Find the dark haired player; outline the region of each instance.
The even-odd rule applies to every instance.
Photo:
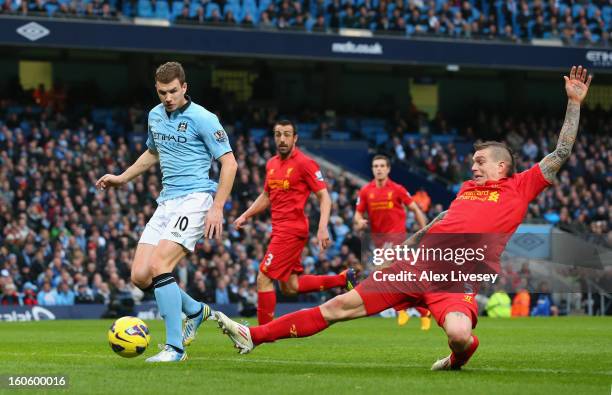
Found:
[[[317,237],[320,250],[326,249],[330,244],[328,229],[331,207],[331,200],[318,164],[299,150],[296,145],[298,137],[296,127],[291,121],[280,120],[273,127],[274,138],[278,153],[267,162],[264,190],[255,201],[234,223],[238,230],[249,218],[263,211],[270,205],[272,218],[272,237],[266,253],[260,265],[257,281],[258,299],[257,315],[259,324],[263,325],[273,320],[276,302],[274,279],[279,282],[281,293],[288,295],[302,293],[317,292],[336,287],[352,288],[354,283],[354,273],[351,268],[336,275],[304,275],[301,260],[302,251],[308,240],[308,221],[304,213],[305,205],[312,191],[320,202],[320,216]]]

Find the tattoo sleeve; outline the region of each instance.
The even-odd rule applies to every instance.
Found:
[[[429,223],[424,227],[407,239],[404,243],[405,244],[410,246],[418,244],[430,228],[437,222],[443,219],[447,213],[447,211],[444,211],[439,214]]]
[[[569,157],[577,135],[580,115],[580,104],[569,101],[564,122],[558,139],[556,149],[541,160],[539,165],[544,176],[548,181],[553,182],[557,174],[561,167]]]

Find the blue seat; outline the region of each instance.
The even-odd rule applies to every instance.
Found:
[[[260,0],[259,5],[259,10],[262,11],[266,9],[269,5],[271,2],[271,0]]]
[[[303,132],[313,132],[317,130],[318,126],[318,124],[314,123],[298,123],[296,124],[299,135]]]
[[[170,15],[169,6],[167,2],[159,0],[156,4],[155,15],[156,18],[163,19],[169,19]]]
[[[383,133],[377,133],[375,136],[375,141],[376,145],[380,145],[386,143],[389,139],[389,135],[385,132],[381,132]]]
[[[45,5],[45,10],[46,10],[48,15],[51,16],[59,9],[59,6],[55,4],[48,3],[46,4]]]
[[[174,17],[181,15],[182,11],[183,7],[184,9],[184,5],[182,2],[175,0],[172,4],[172,13]]]
[[[247,14],[250,14],[254,23],[258,22],[259,16],[259,12],[256,6],[249,4],[245,4],[242,9],[240,19],[241,21],[245,18]]]
[[[349,132],[341,131],[331,131],[329,136],[331,140],[336,141],[346,141],[351,139],[351,135]]]
[[[146,0],[139,0],[137,7],[137,12],[138,16],[145,18],[149,18],[153,17],[153,12],[152,7],[150,1]]]
[[[259,143],[265,137],[268,132],[266,129],[254,128],[249,130],[249,136],[252,137],[255,142]]]

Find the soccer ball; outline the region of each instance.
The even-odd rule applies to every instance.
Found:
[[[130,358],[135,357],[143,353],[149,345],[150,341],[149,329],[145,323],[137,317],[127,316],[118,319],[113,323],[108,332],[108,338],[110,346],[114,352],[123,357]]]

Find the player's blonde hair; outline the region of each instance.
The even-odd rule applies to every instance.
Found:
[[[184,70],[181,64],[177,62],[167,62],[157,67],[155,74],[155,80],[161,83],[165,83],[166,84],[178,79],[180,84],[183,85],[186,79]]]
[[[513,175],[516,171],[516,165],[513,149],[503,142],[493,141],[486,141],[484,142],[478,142],[474,144],[474,150],[477,151],[483,150],[488,148],[492,148],[493,153],[497,160],[504,161],[508,163],[507,172],[506,176],[509,177]]]

